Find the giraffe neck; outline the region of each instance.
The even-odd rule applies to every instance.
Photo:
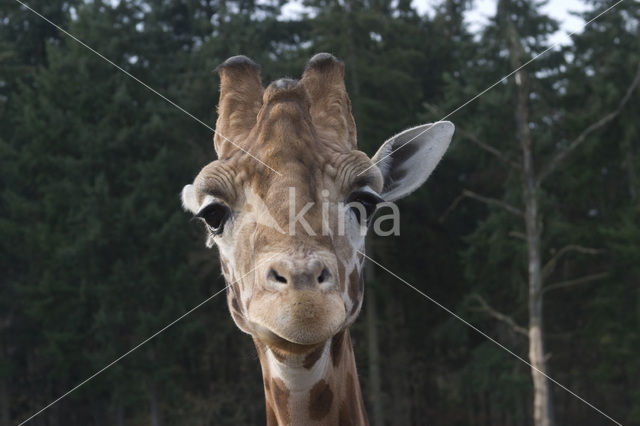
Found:
[[[356,369],[354,354],[348,328],[324,343],[301,354],[283,354],[255,340],[262,369],[265,394],[268,426],[285,425],[368,425]]]

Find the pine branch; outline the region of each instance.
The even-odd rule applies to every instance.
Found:
[[[465,189],[462,193],[462,196],[480,201],[490,205],[493,205],[501,207],[513,214],[520,216],[523,216],[523,211],[520,209],[506,202],[501,200],[480,195],[474,192]]]
[[[572,280],[568,280],[552,284],[547,286],[542,289],[542,293],[543,295],[550,291],[557,290],[557,289],[566,288],[582,284],[601,279],[609,275],[608,272],[593,274]]]
[[[574,244],[570,244],[563,247],[555,253],[547,263],[543,266],[542,273],[544,279],[550,275],[554,271],[558,261],[563,255],[569,252],[577,252],[585,254],[589,254],[593,255],[602,253],[602,250],[593,248],[586,247]]]
[[[538,185],[546,179],[551,174],[556,170],[560,163],[566,159],[570,153],[583,144],[589,135],[606,125],[619,115],[630,98],[633,92],[640,82],[640,65],[639,65],[634,78],[631,84],[628,88],[625,94],[619,103],[616,109],[607,114],[600,119],[583,130],[573,141],[569,143],[567,147],[556,154],[546,165],[541,171],[537,181]]]
[[[476,299],[481,305],[479,310],[488,314],[492,317],[506,324],[512,328],[515,332],[523,335],[528,337],[528,330],[524,327],[517,324],[513,318],[496,310],[487,303],[485,299],[478,294],[472,294],[472,298]]]
[[[467,131],[456,125],[456,133],[461,135],[466,138],[479,147],[492,155],[505,164],[513,168],[518,170],[522,168],[520,164],[510,159],[502,152],[496,148],[481,140],[473,133]],[[431,104],[425,103],[426,108],[428,109],[433,113],[437,115],[443,116],[442,112],[437,108]]]

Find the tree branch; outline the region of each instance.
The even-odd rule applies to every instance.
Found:
[[[558,165],[567,158],[569,154],[581,145],[587,138],[590,134],[601,128],[610,122],[619,115],[630,98],[633,92],[640,82],[640,65],[639,65],[634,78],[631,84],[615,110],[607,114],[599,120],[589,126],[580,133],[573,141],[569,143],[567,147],[556,154],[541,171],[536,183],[539,184],[557,169]]]
[[[439,219],[439,223],[443,223],[450,212],[454,210],[461,201],[465,198],[469,198],[477,200],[489,205],[493,205],[501,207],[513,214],[520,216],[524,216],[522,210],[504,201],[497,199],[480,195],[470,190],[464,189],[460,195],[454,200],[441,216]]]
[[[462,194],[457,197],[454,200],[445,210],[438,220],[440,224],[441,223],[445,223],[444,222],[451,211],[453,211],[457,206],[465,197],[466,196],[462,195]]]
[[[507,235],[513,238],[516,238],[521,240],[526,241],[526,236],[524,233],[517,231],[510,231]]]
[[[528,330],[525,328],[519,325],[509,316],[500,312],[493,308],[487,303],[485,299],[478,294],[472,294],[472,298],[476,299],[480,304],[480,310],[487,313],[492,317],[510,326],[515,332],[523,335],[528,337]]]
[[[491,154],[499,160],[510,167],[518,170],[522,168],[520,164],[510,159],[502,152],[496,148],[479,139],[476,135],[470,132],[466,131],[458,126],[456,126],[456,132],[464,137],[468,139],[482,149]],[[443,116],[442,112],[436,107],[430,104],[425,103],[426,108],[433,113],[437,115]]]
[[[593,248],[586,247],[574,244],[570,244],[563,247],[555,253],[547,263],[543,266],[542,273],[543,279],[547,278],[550,274],[554,271],[558,261],[565,253],[573,251],[585,254],[590,254],[594,255],[597,254],[602,253],[602,250]]]
[[[483,196],[469,190],[464,189],[462,193],[462,196],[480,201],[490,205],[493,205],[501,207],[513,214],[520,216],[523,216],[523,211],[520,209],[504,201],[497,199]]]
[[[571,287],[577,285],[582,284],[601,279],[607,276],[609,272],[605,272],[601,273],[593,274],[572,280],[568,280],[552,284],[547,286],[542,289],[542,295],[546,294],[547,292],[563,288]]]

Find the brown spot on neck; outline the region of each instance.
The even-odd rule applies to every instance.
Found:
[[[339,411],[339,425],[344,426],[357,425],[359,422],[359,412],[361,409],[363,417],[367,415],[362,408],[359,400],[357,397],[355,379],[353,375],[349,372],[346,377],[346,399],[342,401]],[[365,424],[366,422],[366,416],[365,418]]]
[[[348,294],[352,302],[357,305],[358,304],[359,286],[359,276],[357,268],[354,267],[353,271],[349,274],[348,290]]]
[[[324,351],[325,344],[319,346],[308,354],[305,358],[303,364],[304,368],[309,369],[311,369],[320,358]]]
[[[277,378],[273,378],[271,381],[271,385],[270,387],[272,400],[276,411],[278,415],[278,419],[284,424],[289,424],[289,410],[288,403],[290,391],[286,387],[283,381]]]
[[[263,373],[267,421],[269,426],[276,425],[301,424],[305,422],[316,424],[337,425],[368,425],[367,417],[364,408],[348,329],[343,329],[328,342],[308,348],[305,352],[287,355],[287,362],[278,368],[296,368],[298,374],[311,374],[317,370],[311,370],[320,362],[324,362],[321,375],[306,383],[315,383],[311,388],[306,384],[301,388],[296,386],[295,382],[289,383],[285,377],[289,377],[285,370],[284,377],[272,373],[269,358],[273,360],[266,350],[272,350],[271,346],[254,338],[262,366]]]
[[[333,400],[333,392],[328,384],[325,380],[321,380],[313,386],[309,395],[309,415],[312,420],[321,420],[329,414]]]

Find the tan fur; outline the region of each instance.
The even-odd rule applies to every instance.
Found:
[[[230,58],[218,68],[220,79],[220,100],[218,106],[218,119],[216,125],[216,134],[214,138],[214,145],[219,158],[226,158],[229,153],[239,149],[228,141],[238,144],[244,141],[255,123],[257,114],[261,107],[262,89],[258,66],[239,57]]]
[[[347,148],[351,150],[357,149],[355,122],[351,113],[351,103],[346,91],[344,83],[344,68],[342,64],[329,55],[319,57],[316,61],[310,62],[303,75],[302,82],[307,89],[311,100],[311,114],[318,131],[318,137],[325,144],[331,146],[335,145],[335,149],[342,149]]]
[[[286,356],[274,356],[269,346],[256,340],[256,346],[262,368],[267,410],[267,422],[268,426],[277,425],[331,426],[338,425],[367,425],[368,421],[362,398],[349,331],[345,329],[334,336],[331,340],[320,346],[302,353],[290,353]],[[292,386],[283,392],[281,385],[294,381],[289,376],[308,373],[312,376],[303,387]],[[318,372],[310,371],[307,358],[312,354],[317,353],[319,347],[321,354],[310,367]],[[286,365],[285,377],[280,376],[283,370]]]
[[[231,58],[219,67],[221,83],[215,148],[219,159],[204,167],[193,183],[194,197],[199,206],[213,198],[230,206],[232,216],[221,235],[212,238],[220,251],[224,276],[231,285],[228,294],[229,309],[236,324],[254,338],[263,372],[268,424],[367,425],[348,328],[358,315],[363,297],[360,279],[363,259],[355,254],[364,248],[364,239],[351,222],[347,235],[338,235],[338,203],[345,201],[351,192],[366,185],[378,192],[382,190],[382,176],[367,155],[357,150],[355,125],[343,80],[343,65],[332,56],[324,54],[312,58],[300,81],[276,81],[263,91],[257,66],[244,57]],[[308,202],[315,203],[304,217],[316,235],[310,235],[299,222],[293,235],[289,234],[290,213],[288,199],[291,189],[295,188],[295,204],[300,208]],[[322,235],[323,226],[321,204],[324,199],[328,201],[330,235]],[[279,270],[287,279],[286,285],[268,279],[272,270]],[[268,210],[277,226],[268,226],[262,220]],[[244,149],[280,173],[275,173],[246,154]],[[326,283],[314,283],[324,269],[328,278]]]

